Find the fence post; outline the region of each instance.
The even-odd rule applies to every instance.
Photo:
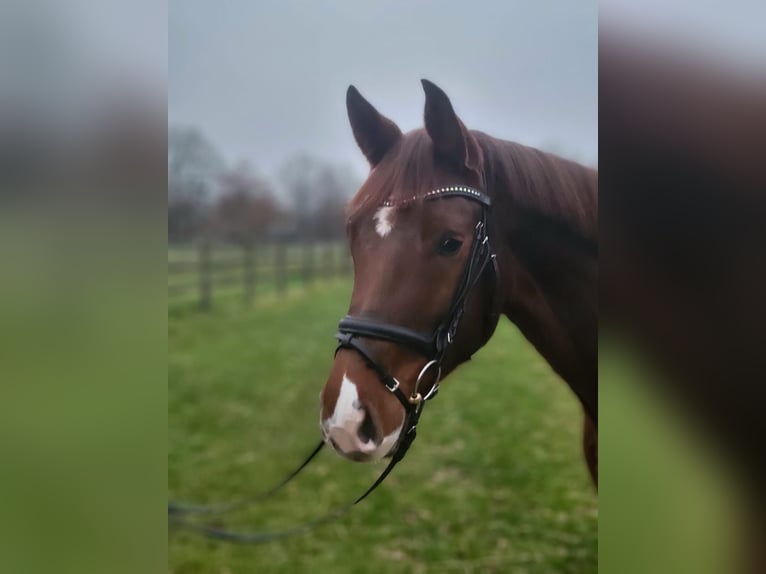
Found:
[[[303,282],[308,286],[313,282],[314,263],[313,242],[308,237],[303,239],[302,250]]]
[[[338,252],[337,245],[335,241],[330,241],[329,247],[331,256],[331,260],[332,268],[330,274],[333,279],[339,276],[339,268],[340,260],[338,256]]]
[[[256,279],[255,274],[255,246],[252,241],[248,241],[244,244],[243,255],[243,267],[244,289],[244,302],[246,306],[251,306],[253,302],[255,293],[255,283]]]
[[[342,243],[333,243],[333,247],[335,255],[336,261],[336,275],[341,278],[344,274],[345,263],[344,260],[344,251]]]
[[[211,245],[208,238],[204,238],[199,245],[199,277],[200,293],[199,306],[201,310],[206,311],[212,307],[212,272]]]
[[[275,280],[277,291],[279,295],[285,295],[287,288],[286,259],[286,255],[285,242],[281,240],[277,240],[275,247],[275,259],[274,263],[275,267]]]
[[[326,241],[322,246],[322,274],[324,279],[330,278],[333,274],[332,264],[332,252],[329,244]]]

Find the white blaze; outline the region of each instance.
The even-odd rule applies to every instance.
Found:
[[[375,228],[377,233],[383,238],[387,236],[393,228],[392,219],[394,208],[393,206],[385,206],[378,209],[374,215],[374,219],[376,224]]]
[[[333,414],[328,423],[330,427],[337,427],[358,426],[363,422],[365,414],[363,410],[359,408],[358,391],[355,383],[344,374],[338,399]]]
[[[404,420],[395,431],[383,438],[379,446],[372,440],[363,443],[358,436],[358,432],[367,414],[359,401],[357,385],[344,373],[338,398],[332,416],[321,422],[327,438],[333,440],[337,448],[344,452],[361,452],[367,454],[369,460],[380,459],[392,449],[399,437]]]

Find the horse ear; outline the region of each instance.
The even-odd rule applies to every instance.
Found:
[[[436,154],[443,159],[458,166],[479,170],[481,166],[481,152],[478,143],[457,116],[447,95],[438,86],[425,79],[421,79],[426,96],[424,118],[426,130],[433,143]]]
[[[403,133],[394,122],[380,114],[359,92],[352,84],[347,91],[346,103],[349,119],[356,142],[372,167],[378,164],[385,154],[398,140]]]

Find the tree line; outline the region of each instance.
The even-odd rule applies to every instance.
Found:
[[[277,172],[272,180],[259,173],[247,161],[228,165],[219,151],[200,130],[192,127],[170,127],[168,131],[168,242],[174,244],[191,242],[202,237],[238,244],[276,238],[303,241],[337,240],[344,236],[344,205],[359,186],[360,179],[348,166],[333,164],[305,154],[289,158]]]

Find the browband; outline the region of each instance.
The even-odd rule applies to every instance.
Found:
[[[430,191],[423,196],[412,196],[396,203],[386,200],[381,204],[385,207],[393,207],[411,203],[419,199],[428,200],[439,199],[443,197],[453,197],[458,196],[477,201],[487,208],[491,207],[491,200],[489,196],[476,189],[466,186],[459,185],[455,186],[444,186]]]

